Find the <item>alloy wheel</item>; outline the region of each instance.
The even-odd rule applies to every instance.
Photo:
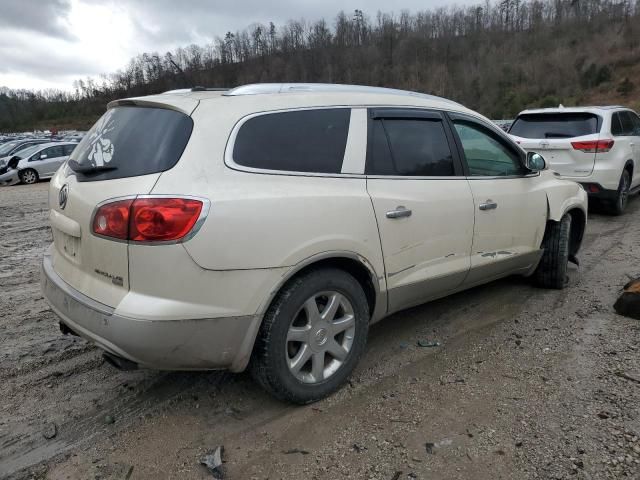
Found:
[[[318,293],[307,299],[294,317],[287,333],[286,361],[290,372],[300,381],[307,384],[313,384],[321,382],[335,374],[346,360],[353,344],[355,329],[355,317],[352,303],[342,294],[335,291],[328,291]]]

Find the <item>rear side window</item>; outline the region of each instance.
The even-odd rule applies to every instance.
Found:
[[[336,174],[341,172],[347,139],[350,119],[350,109],[340,108],[282,112],[262,115],[248,119],[240,128],[236,137],[233,152],[233,161],[239,165],[259,169],[283,171]]]
[[[126,106],[109,109],[89,131],[71,154],[71,159],[78,163],[78,168],[70,167],[77,171],[78,181],[91,181],[115,179],[163,172],[175,166],[182,154],[192,132],[193,122],[190,117],[182,113],[168,109]]]
[[[76,147],[78,145],[64,145],[63,147],[65,156],[70,155]]]
[[[599,132],[601,124],[601,118],[595,114],[587,113],[544,113],[542,114],[526,114],[518,116],[509,130],[510,134],[518,137],[539,139],[552,138],[570,138],[594,134]]]
[[[371,142],[370,153],[366,168],[366,175],[413,176],[451,176],[455,175],[452,155],[442,121],[427,119],[391,119],[374,120]]]
[[[620,112],[616,112],[612,117],[612,128],[611,126],[612,135],[617,136],[629,136],[634,135],[635,128],[633,116],[636,116],[630,112],[626,111],[622,111]]]
[[[62,146],[55,146],[47,149],[43,152],[47,155],[47,158],[56,158],[64,156],[64,151]]]

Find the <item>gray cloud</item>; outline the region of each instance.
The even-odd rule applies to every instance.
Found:
[[[50,81],[51,85],[59,86],[67,83],[70,89],[72,80],[112,72],[114,60],[110,55],[111,67],[106,67],[99,53],[118,51],[115,61],[123,68],[132,57],[147,52],[161,53],[194,43],[204,44],[224,35],[228,31],[236,32],[257,23],[267,25],[271,21],[279,27],[291,19],[311,22],[324,18],[331,26],[340,10],[350,14],[356,9],[361,9],[374,21],[378,11],[399,13],[403,9],[414,11],[437,8],[447,4],[446,0],[403,0],[401,4],[380,0],[221,0],[78,0],[83,4],[104,6],[127,16],[134,29],[134,36],[123,49],[121,43],[116,51],[113,46],[119,32],[116,24],[112,36],[84,38],[77,38],[71,33],[68,21],[73,5],[70,0],[0,0],[0,75],[20,75],[20,88],[30,88],[30,84],[21,85],[30,78],[39,85]],[[483,0],[457,0],[462,4],[475,4]],[[88,50],[87,43],[92,43],[92,50]]]
[[[74,38],[68,28],[66,20],[71,9],[71,5],[70,0],[0,0],[0,28],[11,30],[19,30],[35,32],[42,35],[59,38],[70,39]]]

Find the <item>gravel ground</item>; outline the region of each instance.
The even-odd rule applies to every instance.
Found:
[[[224,445],[226,479],[356,479],[527,478],[554,479],[640,478],[640,321],[617,316],[611,308],[625,282],[640,275],[640,201],[633,199],[624,217],[591,214],[578,269],[572,268],[570,286],[561,292],[533,288],[526,279],[510,278],[397,314],[372,327],[367,353],[349,385],[328,399],[303,408],[279,403],[261,391],[247,375],[213,373],[119,372],[103,362],[99,351],[81,339],[60,335],[55,317],[41,297],[38,283],[40,258],[52,238],[47,226],[46,183],[0,189],[0,477],[14,479],[201,479],[214,478],[198,460],[220,445]],[[440,341],[439,347],[419,347],[419,340]]]

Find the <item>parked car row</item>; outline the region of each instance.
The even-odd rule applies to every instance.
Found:
[[[260,84],[224,91],[188,90],[111,102],[106,113],[92,128],[51,180],[49,193],[50,219],[54,242],[43,259],[42,292],[59,317],[62,332],[81,335],[100,346],[111,363],[124,369],[143,367],[174,370],[249,369],[260,384],[279,398],[298,403],[312,402],[338,389],[348,378],[364,351],[369,325],[397,311],[509,275],[529,276],[539,286],[560,289],[566,286],[568,262],[576,262],[587,223],[587,193],[581,185],[556,175],[536,151],[525,152],[508,134],[480,114],[443,98],[383,88],[308,84]]]
[[[10,142],[0,146],[0,155],[7,153],[0,158],[0,186],[10,186],[18,183],[31,184],[35,183],[41,179],[51,178],[55,173],[67,160],[78,144],[74,142],[54,142],[38,140]]]

